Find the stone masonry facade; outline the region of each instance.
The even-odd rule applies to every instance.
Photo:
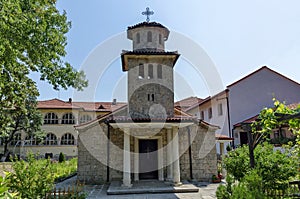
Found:
[[[124,135],[121,130],[110,127],[109,156],[109,163],[107,156],[108,143],[107,134],[107,128],[106,124],[102,123],[98,126],[94,126],[80,135],[78,145],[78,159],[80,160],[78,163],[78,180],[79,180],[88,184],[101,184],[107,181],[107,164],[109,167],[109,172],[108,181],[117,180],[122,180],[123,160],[123,139]],[[214,132],[198,125],[194,125],[191,127],[180,128],[179,133],[180,171],[181,180],[210,181],[212,175],[217,173],[217,162],[216,153]],[[161,137],[164,149],[163,150],[164,179],[167,179],[167,164],[166,160],[167,155],[166,146],[168,144],[167,139],[167,133],[166,129],[154,130],[156,137]],[[153,133],[153,129],[144,130],[136,129],[136,131],[133,130],[133,136],[130,136],[130,148],[131,152],[134,152],[134,135],[141,134],[137,132],[148,134],[151,130]],[[188,131],[190,131],[191,140],[192,164],[192,171],[193,179],[191,179],[190,172],[190,160],[188,148],[189,146]],[[131,157],[131,170],[134,171],[134,155],[132,154]],[[134,176],[132,172],[132,180]]]

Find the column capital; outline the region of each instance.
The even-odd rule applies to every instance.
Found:
[[[123,129],[124,133],[128,134],[129,136],[130,134],[130,128],[128,127],[129,128],[125,128]]]

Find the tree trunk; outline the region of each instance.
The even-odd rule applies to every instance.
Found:
[[[4,155],[8,150],[8,143],[6,141],[4,144]]]
[[[250,163],[250,167],[253,168],[255,167],[254,150],[254,147],[253,138],[251,130],[249,130],[247,131],[248,139],[249,153]]]

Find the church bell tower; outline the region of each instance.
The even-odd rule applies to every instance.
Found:
[[[180,55],[176,52],[165,52],[165,41],[167,41],[170,31],[165,27],[159,23],[150,21],[148,17],[154,13],[147,8],[143,15],[147,15],[147,21],[127,28],[127,38],[132,40],[133,47],[133,51],[125,51],[121,54],[122,64],[122,70],[128,72],[128,114],[133,119],[142,119],[169,118],[174,116],[174,89],[173,68]]]

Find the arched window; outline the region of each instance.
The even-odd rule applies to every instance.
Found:
[[[157,67],[157,77],[158,79],[162,79],[162,65],[158,64]]]
[[[154,65],[150,64],[148,66],[148,79],[153,79],[153,66]]]
[[[159,43],[161,46],[162,42],[162,36],[163,35],[159,34]]]
[[[147,40],[148,42],[152,42],[152,33],[153,32],[149,31],[147,33]]]
[[[30,146],[34,145],[38,145],[38,141],[33,135],[29,136],[30,135],[26,136],[24,143],[24,145]]]
[[[58,118],[56,114],[54,113],[47,113],[44,118],[44,124],[58,124]]]
[[[139,64],[139,74],[138,78],[140,79],[144,79],[144,65],[143,64]]]
[[[67,113],[63,115],[62,120],[62,124],[75,124],[75,118],[72,113]]]
[[[45,143],[45,145],[57,145],[57,139],[56,135],[52,133],[48,133],[46,136]]]
[[[139,43],[140,43],[140,33],[137,33],[136,36],[136,42]]]
[[[85,123],[92,120],[91,116],[89,115],[82,115],[80,118],[80,122],[79,120],[80,124]]]
[[[61,139],[61,145],[73,145],[75,144],[75,140],[73,135],[71,133],[67,133],[63,135]]]
[[[16,133],[13,137],[13,138],[10,143],[11,146],[20,146],[21,144],[21,133]]]

